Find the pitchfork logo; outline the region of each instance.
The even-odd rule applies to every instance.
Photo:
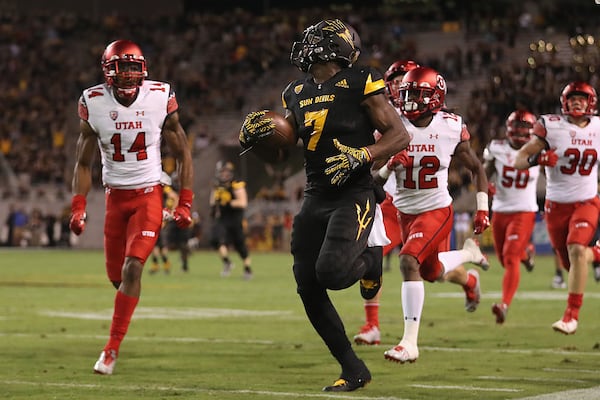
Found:
[[[110,117],[113,121],[117,119],[118,117],[118,112],[116,111],[110,111],[109,114]]]

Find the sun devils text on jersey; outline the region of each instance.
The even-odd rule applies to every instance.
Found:
[[[374,143],[373,133],[375,129],[365,109],[361,104],[367,98],[373,95],[383,93],[385,86],[382,76],[378,71],[370,67],[344,68],[325,83],[316,84],[311,76],[290,83],[283,92],[282,97],[284,107],[293,113],[297,125],[296,130],[303,142],[307,183],[306,193],[325,193],[339,188],[330,184],[330,178],[323,173],[327,167],[326,158],[339,154],[333,143],[333,139],[338,139],[342,144],[356,148],[367,146]],[[354,172],[346,184],[346,190],[362,190],[372,186],[372,179],[369,164]]]

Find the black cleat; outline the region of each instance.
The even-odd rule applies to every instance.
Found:
[[[371,380],[371,374],[366,368],[360,377],[353,378],[349,379],[341,378],[341,377],[332,384],[334,385],[327,386],[323,388],[323,391],[328,392],[350,392],[355,390],[366,386]]]

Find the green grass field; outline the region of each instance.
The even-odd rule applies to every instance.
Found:
[[[220,278],[220,262],[215,252],[194,252],[187,275],[180,271],[177,258],[172,254],[173,270],[170,274],[144,275],[142,297],[127,336],[122,345],[114,376],[93,375],[92,368],[107,338],[115,291],[105,277],[101,251],[0,250],[0,398],[5,399],[304,399],[316,398],[401,400],[432,399],[600,399],[600,288],[590,275],[577,334],[566,336],[555,333],[549,325],[562,316],[566,302],[566,290],[550,290],[554,262],[548,257],[538,257],[536,268],[531,274],[522,269],[520,289],[503,326],[497,326],[489,307],[500,298],[502,269],[493,257],[491,270],[481,273],[483,297],[479,308],[474,314],[465,313],[463,291],[453,284],[426,284],[426,301],[420,333],[420,357],[415,364],[396,365],[383,359],[383,352],[398,342],[403,330],[400,297],[401,276],[395,259],[392,270],[385,274],[381,310],[382,346],[355,348],[371,370],[374,380],[365,388],[349,394],[327,394],[320,390],[338,377],[340,369],[306,319],[291,273],[291,256],[284,254],[253,254],[255,275],[252,281],[243,281],[240,262],[230,278]],[[346,324],[347,335],[352,336],[364,321],[362,302],[357,286],[331,294]]]

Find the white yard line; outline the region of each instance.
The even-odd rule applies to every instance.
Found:
[[[181,392],[203,394],[208,394],[214,396],[221,394],[244,394],[268,396],[279,398],[289,397],[300,398],[323,398],[342,399],[365,400],[409,400],[411,399],[396,397],[372,397],[352,395],[319,393],[312,394],[300,393],[270,391],[239,389],[237,390],[222,390],[180,387],[156,386],[145,385],[143,386],[133,385],[117,385],[111,384],[111,390],[118,390],[130,392],[135,392],[141,390],[147,390],[169,392]],[[4,385],[25,386],[37,386],[67,388],[90,389],[95,390],[104,388],[106,385],[96,384],[58,383],[39,382],[15,380],[0,380],[0,384]]]

